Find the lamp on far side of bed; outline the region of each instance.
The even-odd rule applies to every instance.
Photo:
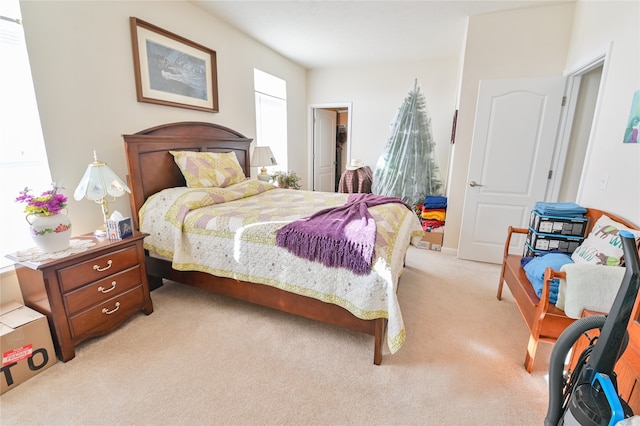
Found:
[[[271,180],[271,176],[267,173],[266,166],[272,166],[277,165],[275,158],[271,150],[268,146],[256,146],[253,151],[251,159],[251,166],[256,167],[261,167],[260,172],[256,179],[267,182]]]
[[[103,222],[105,225],[109,218],[108,197],[112,197],[111,201],[115,201],[115,198],[131,192],[130,188],[102,161],[97,160],[96,152],[94,150],[94,160],[87,168],[80,182],[74,192],[74,199],[80,202],[84,197],[101,205],[103,216]],[[101,236],[106,235],[106,231],[102,229],[96,231],[94,235]]]

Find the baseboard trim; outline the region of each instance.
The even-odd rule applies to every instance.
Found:
[[[440,251],[448,255],[452,255],[457,257],[458,252],[459,251],[455,248],[442,247]]]

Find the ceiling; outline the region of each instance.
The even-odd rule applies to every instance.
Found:
[[[326,0],[244,1],[190,0],[193,4],[208,12],[293,61],[309,69],[366,64],[374,64],[378,62],[426,60],[442,57],[458,56],[463,46],[467,16],[497,11],[562,3],[567,1],[535,0],[470,1],[452,0],[394,0],[374,1],[360,0],[342,1]]]

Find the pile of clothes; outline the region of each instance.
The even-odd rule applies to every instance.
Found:
[[[426,196],[424,203],[421,207],[420,217],[423,229],[427,232],[445,225],[447,202],[447,198],[443,196]]]

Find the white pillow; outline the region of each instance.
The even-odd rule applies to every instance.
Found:
[[[598,265],[570,263],[563,266],[560,270],[566,273],[566,279],[560,279],[558,299],[556,307],[565,311],[566,315],[571,318],[580,318],[584,309],[605,313],[609,312],[621,285],[626,269],[622,267],[603,267]]]
[[[578,248],[573,252],[571,258],[577,264],[590,264],[614,266],[619,266],[624,265],[622,242],[619,236],[619,230],[626,230],[632,233],[636,239],[636,248],[640,239],[640,231],[629,229],[620,223],[613,220],[606,215],[602,215],[596,222],[588,236]]]

